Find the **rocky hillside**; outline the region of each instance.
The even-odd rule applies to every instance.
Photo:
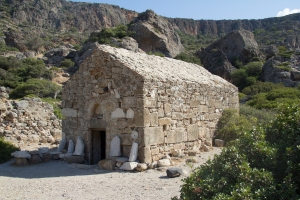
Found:
[[[16,47],[22,51],[29,49],[43,51],[44,49],[48,50],[53,47],[65,44],[81,45],[87,38],[89,33],[96,30],[100,30],[106,27],[113,27],[119,24],[128,24],[138,16],[137,12],[107,4],[91,3],[82,3],[63,0],[0,0],[0,36],[4,36],[6,44]],[[300,14],[287,15],[289,16],[254,20],[200,20],[173,18],[165,18],[165,24],[169,23],[172,28],[179,32],[192,36],[197,36],[198,42],[203,46],[209,45],[206,39],[211,38],[217,39],[232,31],[244,29],[254,32],[257,41],[259,45],[268,45],[273,44],[280,45],[288,43],[298,47],[299,45]]]

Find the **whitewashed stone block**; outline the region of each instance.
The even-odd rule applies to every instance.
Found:
[[[74,155],[76,155],[81,156],[79,155],[84,155],[84,144],[83,139],[79,136],[78,136],[75,148],[75,150],[73,154]]]
[[[111,114],[111,118],[125,118],[125,114],[123,110],[120,108],[116,108]]]
[[[110,146],[110,156],[113,157],[117,157],[121,156],[121,142],[119,137],[117,136],[115,136],[112,140]]]
[[[134,111],[130,108],[129,108],[126,113],[126,118],[134,118]]]
[[[120,95],[117,89],[114,89],[115,97],[115,98],[119,99],[120,97]]]
[[[31,157],[31,155],[26,151],[18,151],[11,153],[11,156],[14,156],[16,158],[26,158],[30,159]]]
[[[138,144],[135,142],[133,142],[131,149],[129,158],[129,162],[133,162],[136,161],[138,153]]]
[[[74,152],[74,148],[75,146],[73,140],[69,140],[68,149],[67,153],[73,153]]]
[[[63,116],[68,117],[77,117],[78,112],[77,111],[77,110],[69,108],[63,108],[62,111]]]
[[[132,171],[137,167],[138,163],[136,162],[125,162],[120,168],[120,170]]]
[[[58,152],[62,152],[65,146],[66,142],[66,140],[64,139],[62,139],[59,144],[59,146],[57,150]]]

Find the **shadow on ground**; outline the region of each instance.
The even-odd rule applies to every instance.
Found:
[[[50,160],[52,161],[37,164],[24,166],[18,166],[14,165],[14,160],[11,160],[5,163],[0,164],[0,178],[3,177],[24,178],[28,179],[39,178],[64,177],[69,176],[83,176],[99,174],[112,173],[130,173],[128,172],[119,171],[99,170],[97,166],[98,165],[71,164],[67,164],[65,161],[57,160]]]

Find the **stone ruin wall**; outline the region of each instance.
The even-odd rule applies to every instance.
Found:
[[[161,159],[165,154],[180,153],[184,153],[205,147],[209,148],[212,144],[212,140],[217,122],[224,108],[231,107],[238,108],[238,91],[235,86],[205,85],[197,83],[178,82],[151,80],[145,80],[138,74],[131,70],[115,59],[109,54],[95,50],[94,54],[86,60],[65,86],[62,99],[63,113],[66,117],[63,121],[63,132],[65,133],[67,141],[71,139],[75,142],[77,136],[81,136],[86,144],[85,149],[86,160],[90,158],[92,149],[91,136],[91,128],[96,127],[99,129],[106,130],[106,158],[109,158],[110,144],[113,137],[119,136],[121,140],[121,146],[122,156],[129,156],[132,143],[131,132],[135,129],[139,134],[137,141],[139,145],[139,154],[138,159],[142,162],[150,162]]]
[[[0,87],[0,137],[4,137],[5,140],[11,142],[18,147],[25,149],[29,147],[38,144],[46,143],[55,145],[59,143],[62,135],[61,126],[61,121],[54,114],[53,108],[49,103],[43,102],[38,98],[24,98],[21,100],[8,100],[9,96],[7,92],[5,87]]]

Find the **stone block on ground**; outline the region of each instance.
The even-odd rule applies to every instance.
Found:
[[[138,163],[137,168],[136,166],[135,170],[141,172],[147,170],[148,167],[146,163]]]
[[[225,143],[225,141],[220,139],[215,139],[215,146],[218,147],[224,147]]]
[[[138,163],[136,162],[125,162],[120,168],[120,170],[131,171],[132,171],[137,167]]]
[[[19,166],[23,166],[28,165],[28,162],[26,158],[19,158],[15,157],[14,160],[15,160],[15,164]]]
[[[49,147],[40,147],[42,148],[38,148],[40,158],[41,157],[43,157],[43,154],[49,153]]]
[[[181,168],[174,167],[172,168],[168,168],[166,171],[167,175],[169,178],[173,178],[181,176],[183,173]]]
[[[186,161],[186,163],[197,163],[197,162],[196,158],[187,158]]]
[[[197,151],[192,150],[188,152],[188,155],[191,156],[196,156],[197,155]]]
[[[74,155],[72,156],[65,157],[66,162],[69,164],[75,163],[80,164],[84,162],[84,156],[83,155],[79,155],[79,156]]]
[[[31,158],[27,161],[31,164],[35,164],[43,162],[42,158],[37,154],[32,155]]]
[[[31,158],[31,155],[26,151],[18,151],[11,153],[11,156],[14,156],[16,158],[29,158],[27,159]]]
[[[201,147],[202,150],[206,152],[209,152],[210,150],[210,148],[206,145],[203,144]]]
[[[149,169],[153,169],[158,167],[157,161],[152,162],[149,166]]]
[[[100,161],[99,160],[98,165],[100,169],[109,170],[114,170],[114,169],[116,165],[116,160],[114,159],[105,159]]]
[[[170,160],[168,159],[162,159],[157,162],[159,168],[160,167],[164,167],[172,165],[171,164]]]
[[[47,162],[51,160],[52,158],[52,157],[49,152],[47,153],[42,153],[42,160],[43,162]]]

